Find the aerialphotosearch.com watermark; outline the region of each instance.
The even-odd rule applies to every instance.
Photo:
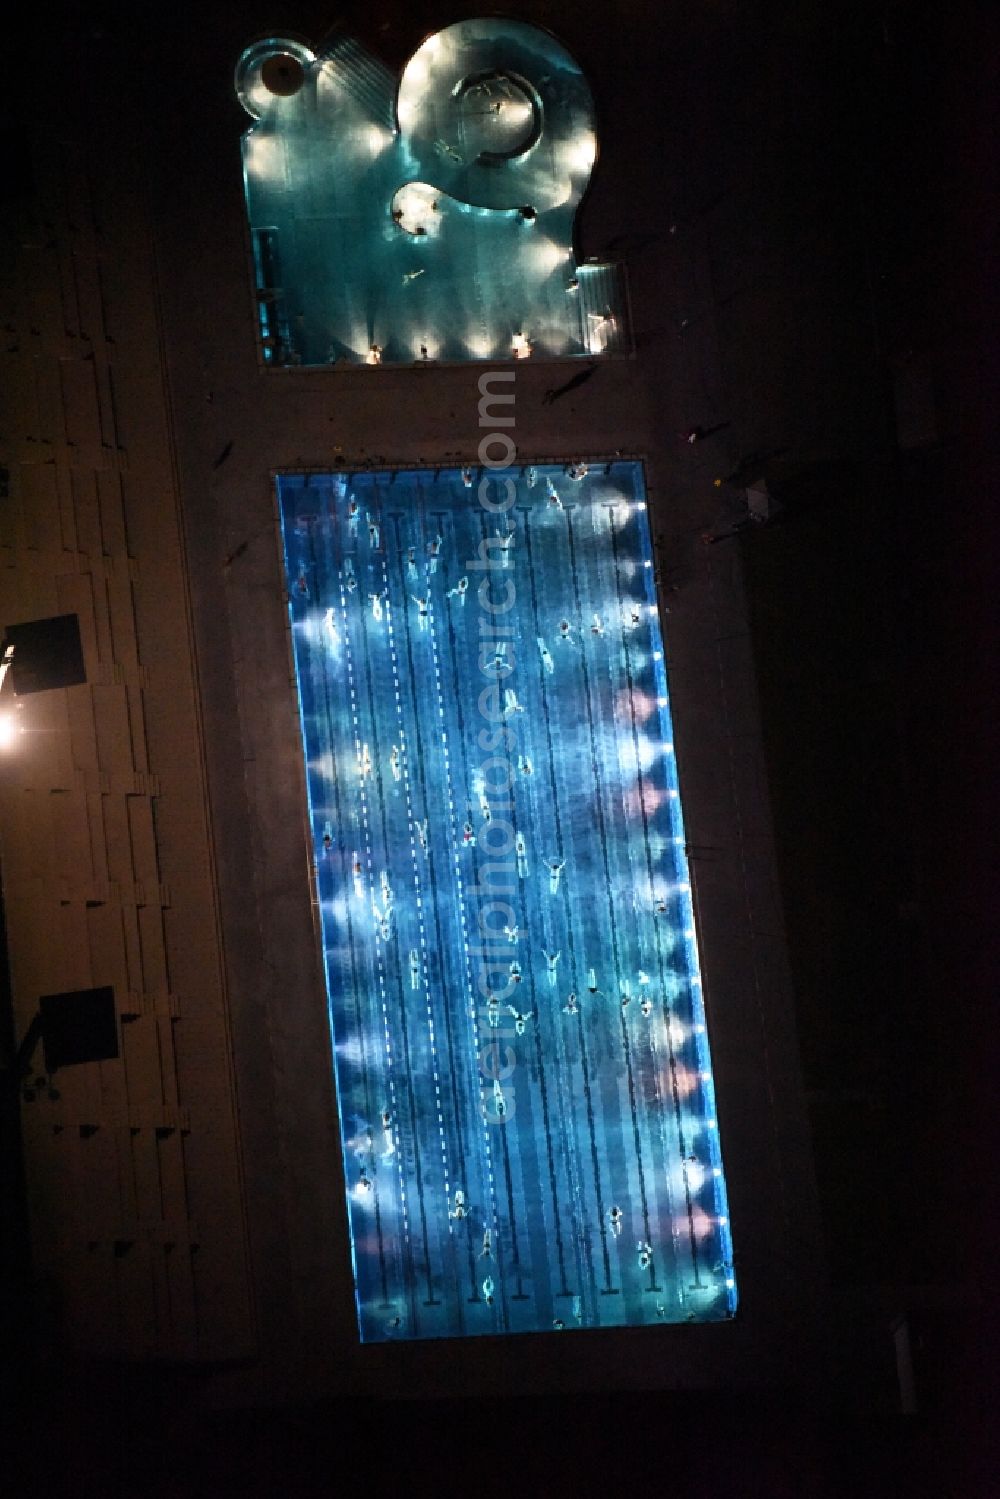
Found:
[[[515,952],[520,920],[512,902],[527,866],[524,835],[515,828],[512,790],[515,776],[517,696],[509,681],[517,666],[514,612],[517,595],[511,558],[514,529],[507,516],[516,501],[516,485],[511,473],[518,451],[508,429],[515,427],[514,370],[484,372],[479,379],[478,421],[483,432],[477,449],[482,472],[478,487],[478,502],[489,518],[476,555],[464,564],[471,578],[478,575],[478,666],[485,683],[478,696],[479,727],[475,741],[483,757],[474,776],[483,818],[476,834],[479,857],[477,883],[465,892],[478,901],[478,941],[469,954],[478,961],[476,1018],[479,1046],[478,1058],[486,1123],[507,1124],[515,1114],[515,1098],[509,1082],[518,1062],[511,1040],[523,1032],[524,1019],[510,999],[519,986],[519,966],[510,953]]]

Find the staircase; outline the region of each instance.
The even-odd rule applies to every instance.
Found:
[[[583,342],[591,353],[624,354],[629,352],[631,345],[627,298],[623,265],[619,262],[588,261],[578,267],[579,299]]]

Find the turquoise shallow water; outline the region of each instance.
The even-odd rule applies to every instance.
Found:
[[[284,475],[278,481],[361,1336],[364,1341],[710,1320],[731,1316],[737,1303],[722,1162],[641,465],[616,461],[571,478],[564,468],[515,469],[491,480],[463,470]]]
[[[485,19],[457,24],[427,39],[397,78],[349,36],[336,37],[320,56],[298,43],[273,39],[246,50],[237,68],[237,91],[255,122],[243,139],[244,176],[264,358],[269,364],[304,365],[611,355],[627,351],[626,303],[621,268],[613,263],[575,260],[574,221],[598,152],[591,92],[576,63],[553,37],[523,23]],[[274,60],[285,62],[292,94],[272,93]]]

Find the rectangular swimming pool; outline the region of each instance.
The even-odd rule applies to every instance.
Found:
[[[730,1232],[642,468],[623,461],[487,473],[459,469],[282,475],[277,479],[346,1179],[360,1336],[364,1342],[726,1319],[737,1307]]]

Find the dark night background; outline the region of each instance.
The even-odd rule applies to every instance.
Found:
[[[995,1385],[995,1158],[992,1151],[996,896],[992,840],[996,617],[996,270],[997,10],[984,2],[929,9],[890,3],[685,4],[664,7],[643,56],[623,56],[611,7],[588,6],[567,41],[593,84],[606,156],[629,161],[616,136],[615,91],[642,87],[667,117],[658,172],[678,230],[667,249],[688,308],[634,333],[662,345],[665,376],[678,339],[697,349],[711,304],[716,341],[689,421],[731,425],[691,453],[691,483],[706,490],[746,452],[778,450],[765,471],[785,509],[780,520],[717,544],[741,550],[746,573],[799,1030],[836,1322],[836,1370],[825,1406],[781,1390],[749,1397],[652,1395],[381,1410],[364,1404],[263,1415],[199,1415],[196,1377],[186,1371],[36,1370],[28,1349],[14,1350],[5,1451],[27,1461],[17,1493],[312,1494],[347,1485],[370,1492],[782,1494],[988,1494]],[[167,87],[183,91],[192,7],[145,13],[97,5],[71,19],[79,66],[107,67],[107,88],[157,62]],[[394,65],[455,8],[353,5],[354,30]],[[636,182],[593,183],[629,205],[620,246],[586,245],[624,253],[634,283],[655,276],[664,245],[644,235]],[[910,1322],[918,1412],[899,1415],[890,1326],[902,1314]],[[276,3],[272,29],[319,38],[335,16],[316,4]],[[40,29],[8,58],[21,86],[48,88],[45,35]],[[3,191],[29,192],[14,89]],[[544,26],[545,4],[516,9]],[[209,0],[206,16],[238,10]],[[22,1269],[15,1243],[8,1282]]]

